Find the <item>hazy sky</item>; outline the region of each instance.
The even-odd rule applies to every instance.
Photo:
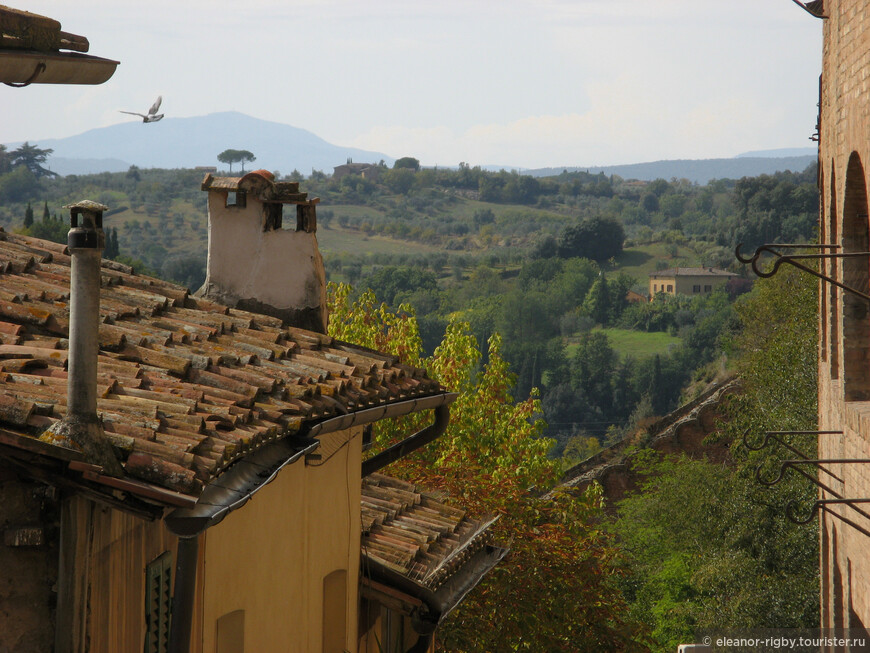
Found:
[[[664,159],[729,157],[748,150],[812,146],[821,59],[821,23],[788,0],[394,0],[173,1],[9,0],[8,4],[58,19],[65,30],[88,37],[92,54],[122,61],[115,75],[102,86],[37,86],[21,89],[0,86],[0,143],[61,137],[135,118],[118,113],[119,108],[143,112],[162,93],[166,116],[188,117],[229,110],[306,129],[332,143],[418,157],[424,165],[489,164],[528,167],[618,164]]]

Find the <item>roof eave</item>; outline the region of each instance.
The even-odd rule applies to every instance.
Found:
[[[0,49],[0,82],[10,85],[53,84],[99,85],[111,78],[119,64],[117,61],[79,53],[53,52],[43,52],[27,50]]]
[[[301,433],[264,446],[238,461],[208,484],[194,506],[174,509],[166,518],[167,525],[172,532],[181,537],[193,537],[221,521],[230,512],[241,507],[259,490],[274,479],[280,469],[313,452],[320,444],[316,437],[324,434],[348,429],[388,418],[401,416],[429,409],[435,409],[453,402],[458,395],[444,392],[434,395],[390,403],[317,422]]]

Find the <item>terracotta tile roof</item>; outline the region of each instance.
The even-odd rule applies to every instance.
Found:
[[[256,170],[239,177],[216,177],[210,173],[206,175],[201,185],[201,191],[223,191],[228,192],[245,191],[265,202],[276,202],[298,204],[315,204],[319,202],[319,198],[308,198],[308,193],[300,192],[298,182],[276,182],[272,173],[266,170]]]
[[[146,495],[152,484],[195,499],[204,486],[235,461],[258,448],[326,419],[408,399],[442,394],[444,389],[421,370],[402,365],[393,357],[341,342],[324,335],[283,326],[281,320],[228,307],[190,296],[186,288],[142,275],[112,261],[103,261],[102,276],[98,406],[107,435],[124,463],[127,478]],[[70,258],[66,246],[0,231],[0,446],[67,461],[76,469],[93,474],[79,454],[38,440],[43,431],[66,414]]]
[[[376,563],[428,590],[435,590],[474,555],[492,542],[489,530],[495,519],[471,519],[464,510],[449,506],[418,490],[413,484],[378,474],[373,474],[362,479],[362,543],[363,565]]]

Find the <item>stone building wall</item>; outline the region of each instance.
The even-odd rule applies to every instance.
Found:
[[[870,250],[866,169],[870,159],[870,6],[863,0],[825,0],[823,71],[820,86],[819,173],[821,242],[841,245],[841,252]],[[842,431],[842,435],[819,436],[819,459],[870,459],[870,301],[837,289],[834,285],[824,282],[820,288],[819,399],[819,429]],[[835,516],[820,512],[821,598],[823,627],[863,627],[870,622],[870,538]],[[844,498],[870,498],[870,463],[841,463],[826,466],[840,478],[830,483],[831,489]],[[870,288],[867,256],[824,264],[823,272],[866,294]],[[851,519],[869,531],[870,521],[847,506],[831,506],[831,510]],[[819,499],[836,498],[822,491]]]

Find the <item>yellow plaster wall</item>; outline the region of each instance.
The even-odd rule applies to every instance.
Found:
[[[322,651],[323,578],[337,569],[347,569],[346,650],[352,653],[357,650],[357,606],[360,532],[360,501],[361,429],[324,436],[323,458],[308,465],[300,461],[282,470],[274,481],[259,491],[243,508],[228,515],[224,521],[208,530],[204,537],[203,601],[201,607],[203,653],[216,653],[215,628],[218,617],[236,610],[244,610],[244,650],[250,653],[270,651],[309,653]]]
[[[660,292],[671,295],[681,294],[688,295],[700,295],[707,294],[713,290],[726,284],[729,278],[723,277],[700,275],[696,276],[685,275],[673,276],[662,275],[657,278],[651,276],[649,284],[649,292],[651,297]],[[663,285],[666,288],[668,284],[672,285],[673,291],[668,291],[663,289]],[[693,292],[693,286],[698,285],[701,287],[699,292]],[[711,286],[711,291],[704,292],[704,286]],[[658,288],[654,291],[654,284]]]

